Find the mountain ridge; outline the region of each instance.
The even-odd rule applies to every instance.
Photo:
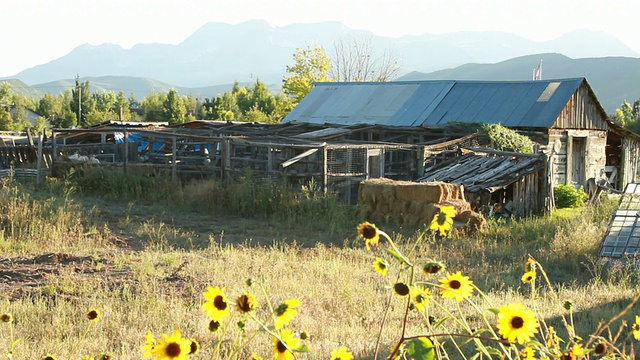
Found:
[[[30,85],[43,83],[74,77],[77,73],[84,77],[115,76],[130,76],[150,78],[184,87],[197,87],[236,82],[246,82],[259,78],[266,83],[279,83],[286,72],[286,66],[293,64],[293,55],[296,49],[316,43],[324,47],[327,52],[332,51],[332,42],[347,38],[370,40],[374,56],[387,52],[399,59],[404,74],[412,71],[431,72],[470,63],[493,63],[528,54],[559,52],[573,58],[612,56],[636,57],[640,56],[617,39],[603,32],[579,29],[549,41],[537,42],[506,32],[457,32],[442,34],[409,35],[395,38],[378,36],[369,31],[351,29],[339,22],[333,21],[308,24],[292,24],[274,28],[262,20],[252,20],[234,25],[216,22],[206,23],[177,45],[154,43],[138,44],[127,50],[116,44],[80,45],[64,56],[4,78],[17,78]]]

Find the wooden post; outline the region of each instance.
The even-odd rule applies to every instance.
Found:
[[[127,174],[127,170],[129,153],[129,143],[128,138],[129,140],[129,134],[127,129],[125,129],[124,132],[124,155],[123,170],[124,174]]]
[[[177,162],[176,164],[177,158],[177,141],[176,136],[172,136],[172,180],[175,181],[177,180]]]
[[[328,162],[327,157],[328,159],[328,152],[327,145],[326,142],[323,146],[323,185],[322,183],[323,188],[323,192],[326,194],[328,191]]]
[[[36,183],[36,187],[39,187],[41,182],[42,163],[43,153],[43,137],[41,132],[39,135],[38,145],[37,156],[37,168]]]

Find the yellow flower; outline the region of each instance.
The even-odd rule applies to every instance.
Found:
[[[498,321],[497,327],[500,334],[510,342],[518,342],[519,344],[523,344],[532,338],[538,331],[539,325],[535,313],[523,305],[518,303],[514,303],[501,307],[497,317]]]
[[[203,305],[203,309],[212,320],[219,322],[225,319],[229,314],[229,306],[228,302],[224,293],[224,288],[214,287],[208,286],[207,291],[203,295],[207,301]]]
[[[99,310],[92,308],[93,309],[89,309],[86,314],[87,319],[91,321],[96,322],[99,320],[100,314]]]
[[[189,339],[190,344],[190,348],[189,355],[197,354],[200,349],[200,346],[198,342],[194,339]]]
[[[255,360],[264,360],[263,358],[255,353],[252,353],[250,357],[250,359]]]
[[[636,340],[640,340],[640,316],[638,316],[636,315],[635,319],[635,323],[632,325],[633,335]]]
[[[588,352],[581,344],[575,343],[577,344],[574,344],[571,351],[573,355],[577,356],[581,356],[587,354]]]
[[[290,321],[294,318],[297,313],[297,309],[300,305],[300,300],[293,298],[288,300],[287,300],[278,307],[275,311],[276,319],[274,325],[275,329],[280,329],[284,326],[289,324]]]
[[[257,300],[255,296],[253,294],[249,293],[243,293],[236,301],[237,308],[239,312],[243,313],[247,313],[254,310],[257,306]]]
[[[522,360],[535,360],[535,351],[533,348],[529,347],[525,347],[520,353]]]
[[[443,206],[437,214],[435,214],[430,224],[430,229],[435,231],[439,231],[440,235],[444,236],[452,229],[453,219],[456,215],[456,209],[452,206]]]
[[[344,347],[340,347],[331,351],[330,356],[330,360],[352,360],[353,358],[353,354],[347,350],[348,349]]]
[[[557,334],[553,326],[549,326],[548,331],[547,338],[546,342],[548,347],[552,348],[556,346],[557,342],[556,340],[557,336]]]
[[[382,275],[386,275],[387,274],[388,266],[385,260],[379,257],[376,257],[373,263],[374,270],[377,272]]]
[[[159,340],[157,345],[152,349],[152,354],[156,360],[182,360],[186,359],[191,350],[191,341],[181,337],[180,330],[175,330],[172,335],[162,334],[163,339]]]
[[[538,266],[538,262],[530,255],[529,254],[528,258],[525,263],[524,272],[526,273],[531,271],[535,271],[537,266]]]
[[[13,316],[9,313],[4,313],[0,315],[0,322],[5,323],[9,323],[13,322]]]
[[[298,348],[299,344],[299,339],[295,337],[295,334],[289,329],[284,329],[280,335],[280,339],[273,337],[273,344],[274,358],[278,360],[294,360],[295,357],[291,350]]]
[[[419,285],[415,286],[411,286],[410,289],[411,299],[412,303],[418,311],[422,312],[428,304],[431,297],[429,288],[425,288],[422,286]]]
[[[524,274],[521,279],[523,283],[529,283],[534,280],[535,280],[537,275],[536,271],[529,271],[525,273]]]
[[[445,298],[455,298],[459,302],[466,298],[470,297],[473,290],[473,282],[467,276],[463,276],[459,270],[456,274],[449,274],[444,278],[440,279],[442,296]]]
[[[365,241],[366,250],[370,250],[370,245],[378,246],[380,236],[377,227],[373,223],[365,222],[358,225],[358,231],[359,237],[362,237]]]
[[[146,336],[145,343],[143,346],[144,354],[145,357],[150,357],[152,354],[152,352],[156,343],[153,333],[149,331]]]

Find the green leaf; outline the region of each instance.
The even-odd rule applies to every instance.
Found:
[[[425,337],[421,337],[419,338],[412,339],[407,343],[406,352],[409,358],[409,359],[422,360],[431,360],[435,359],[435,355],[434,346],[432,342],[429,338]]]
[[[449,318],[450,317],[446,316],[436,322],[436,323],[432,325],[434,329],[437,328],[442,325],[445,321],[449,319]]]
[[[387,252],[393,256],[395,258],[401,263],[404,263],[404,260],[402,258],[395,250],[391,249],[387,249]]]
[[[496,315],[499,313],[499,309],[497,308],[489,308],[488,310]]]
[[[309,346],[304,344],[302,346],[301,344],[298,348],[294,349],[295,352],[304,353],[306,353],[310,351],[311,350]]]

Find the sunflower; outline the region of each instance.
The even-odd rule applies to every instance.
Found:
[[[330,360],[352,360],[353,358],[353,354],[347,350],[348,349],[344,347],[340,347],[331,351],[330,356]]]
[[[224,288],[214,287],[208,286],[207,291],[203,295],[207,301],[203,305],[203,309],[212,320],[219,322],[225,319],[229,314],[229,306],[228,302],[224,293]]]
[[[189,339],[190,344],[190,348],[189,355],[197,354],[199,352],[200,348],[200,346],[198,342],[194,339]]]
[[[146,336],[145,343],[143,346],[144,354],[145,357],[149,357],[151,356],[156,343],[153,333],[149,331]]]
[[[539,325],[534,312],[523,305],[518,303],[513,303],[500,308],[498,315],[498,325],[497,323],[498,332],[506,339],[510,342],[518,342],[519,344],[523,344],[533,337],[538,331]]]
[[[428,304],[431,297],[429,288],[425,288],[422,286],[419,285],[415,286],[411,286],[410,289],[411,299],[412,303],[418,311],[422,312]]]
[[[98,322],[100,315],[100,313],[98,309],[92,308],[93,309],[89,309],[86,314],[87,319],[93,322]]]
[[[444,270],[446,266],[442,263],[437,261],[429,261],[423,265],[423,272],[425,276],[427,276],[431,274],[435,274],[440,272]]]
[[[635,319],[635,323],[632,325],[633,335],[636,340],[640,340],[640,316],[638,316],[636,315]]]
[[[529,347],[525,347],[520,353],[522,360],[535,360],[535,351],[533,348]]]
[[[236,305],[239,312],[243,313],[247,313],[254,310],[257,306],[257,300],[255,296],[253,294],[249,293],[243,293],[236,301]]]
[[[57,360],[57,359],[54,355],[50,354],[47,354],[42,357],[42,360]]]
[[[548,331],[547,338],[546,342],[548,347],[552,348],[557,346],[558,344],[557,337],[557,333],[554,327],[553,326],[549,326]]]
[[[522,282],[525,283],[529,283],[535,280],[537,275],[536,271],[529,271],[525,273],[524,274],[521,279]]]
[[[275,311],[276,319],[274,325],[275,329],[279,329],[288,324],[294,317],[297,313],[297,309],[300,305],[300,300],[293,298],[287,300],[278,307]]]
[[[291,350],[296,349],[299,345],[299,339],[295,337],[295,333],[289,329],[284,329],[280,334],[280,339],[273,337],[273,344],[274,358],[278,360],[294,360],[295,357]]]
[[[442,206],[439,212],[435,214],[430,224],[430,229],[435,231],[439,231],[441,236],[446,236],[447,232],[448,232],[452,229],[453,219],[456,215],[456,209],[452,206]]]
[[[191,350],[191,341],[181,337],[180,330],[175,330],[172,335],[162,334],[163,339],[159,340],[157,345],[152,349],[152,354],[156,360],[174,360],[172,359],[182,360],[186,359]]]
[[[380,235],[377,227],[373,223],[365,222],[358,225],[358,233],[359,237],[362,237],[365,241],[366,250],[370,250],[370,245],[378,246],[379,242]]]
[[[447,274],[446,277],[439,280],[441,284],[441,293],[444,298],[455,298],[459,302],[466,298],[470,297],[473,290],[473,282],[467,276],[463,276],[459,270],[456,274]]]
[[[535,271],[537,266],[538,266],[538,262],[530,255],[529,255],[525,263],[524,272],[527,273],[525,272]]]
[[[382,275],[386,275],[388,270],[388,266],[387,262],[383,259],[379,257],[376,257],[373,263],[374,270],[377,272]]]
[[[13,322],[13,316],[9,313],[4,313],[0,315],[0,322],[5,323],[9,323]]]

